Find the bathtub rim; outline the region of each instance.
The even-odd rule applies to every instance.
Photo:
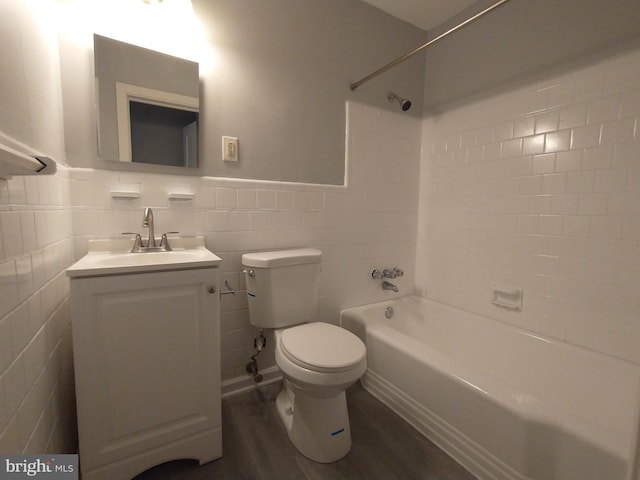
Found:
[[[582,354],[596,355],[626,368],[631,367],[636,378],[636,385],[640,385],[637,380],[640,379],[640,366],[630,361],[541,335],[523,328],[415,294],[411,294],[383,301],[343,309],[340,313],[340,324],[345,328],[345,319],[351,316],[361,318],[370,312],[379,311],[377,318],[382,324],[382,328],[386,328],[398,335],[407,335],[384,324],[384,311],[386,307],[395,305],[399,302],[414,301],[421,303],[433,303],[448,309],[452,309],[493,321],[501,328],[507,328],[531,338]],[[428,438],[433,431],[433,423],[427,422],[427,427],[421,416],[422,412],[416,413],[416,406],[420,406],[419,402],[403,392],[376,372],[369,369],[361,380],[364,387],[407,421]],[[468,449],[452,445],[450,439],[462,435],[453,427],[457,434],[447,433],[446,440],[441,438],[435,443],[448,445],[445,450],[476,475],[484,475],[480,478],[521,479],[525,480],[529,478],[519,473],[509,465],[496,458],[492,453],[479,446],[483,451],[479,455],[477,451],[469,454]],[[570,434],[587,443],[593,445],[622,462],[627,473],[625,479],[630,478],[634,467],[636,454],[634,446],[638,440],[637,424],[640,417],[640,408],[631,414],[634,418],[620,449],[613,448],[611,441],[590,443],[586,441],[592,437],[576,435],[576,431],[569,429]],[[534,420],[544,425],[546,421],[555,417],[525,410],[523,416],[534,415]],[[636,388],[635,404],[640,405],[640,388]],[[466,450],[462,459],[451,453]],[[557,422],[560,428],[566,428],[565,422]],[[602,427],[591,419],[587,419],[593,425]],[[566,411],[571,417],[578,417],[575,413]],[[363,332],[353,332],[359,335],[365,334],[363,325]],[[576,418],[569,418],[568,422],[575,422]],[[411,341],[420,342],[410,337]]]

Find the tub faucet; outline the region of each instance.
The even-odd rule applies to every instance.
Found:
[[[146,247],[157,247],[156,243],[154,230],[153,213],[151,208],[147,207],[144,211],[143,223],[142,226],[144,227],[148,227],[149,231],[148,241]]]
[[[385,280],[385,281],[382,282],[382,289],[385,290],[391,290],[394,292],[399,292],[399,290],[397,286],[390,282]]]

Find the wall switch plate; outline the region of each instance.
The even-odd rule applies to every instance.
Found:
[[[222,157],[223,161],[237,162],[239,160],[238,153],[238,138],[236,137],[222,136]]]

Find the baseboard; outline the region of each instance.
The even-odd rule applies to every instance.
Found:
[[[256,383],[252,375],[244,375],[223,381],[221,387],[222,396],[223,398],[245,392],[256,388],[256,386],[263,386],[282,380],[282,374],[277,366],[272,366],[260,371],[263,378],[261,382]]]

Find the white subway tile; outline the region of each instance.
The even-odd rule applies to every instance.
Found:
[[[553,195],[532,195],[529,200],[529,213],[542,214],[550,214],[551,212],[552,203]]]
[[[601,128],[600,124],[593,125],[581,126],[577,128],[573,128],[571,131],[571,149],[591,148],[596,147],[600,144]]]
[[[608,201],[608,195],[605,193],[579,193],[578,211],[577,213],[581,215],[604,215],[607,213]]]
[[[258,209],[265,210],[272,210],[276,208],[276,192],[273,190],[257,190],[257,205]]]
[[[9,202],[13,205],[22,205],[26,204],[26,189],[24,181],[24,177],[20,176],[15,177],[7,181],[7,184],[9,196]]]
[[[231,188],[217,187],[215,192],[216,204],[216,208],[227,209],[233,209],[237,208],[237,203],[236,190]]]
[[[31,256],[27,255],[27,256],[20,258],[16,260],[16,275],[19,300],[21,302],[25,301],[34,291],[34,284],[31,260]]]
[[[571,130],[564,130],[545,134],[545,153],[557,152],[570,149],[571,143]]]
[[[293,209],[299,211],[303,211],[307,210],[308,206],[308,192],[304,191],[295,191],[293,194]]]
[[[597,238],[620,239],[622,236],[623,217],[619,216],[600,215],[592,216],[591,225],[591,237]]]
[[[0,317],[0,379],[15,357],[13,353],[11,323],[8,316]],[[2,399],[0,399],[0,404],[2,403]]]
[[[250,213],[250,222],[251,230],[268,230],[268,216],[269,216],[268,212],[260,211],[254,211]]]
[[[19,355],[8,368],[3,375],[3,381],[5,388],[5,398],[9,413],[10,412],[15,412],[26,395],[26,389],[23,358]]]
[[[237,208],[240,209],[251,210],[257,208],[257,202],[256,191],[252,189],[237,189]]]
[[[595,192],[622,192],[627,189],[628,169],[624,168],[617,168],[613,169],[598,170],[596,173]]]
[[[587,120],[587,104],[585,103],[580,104],[568,105],[560,111],[560,115],[559,128],[562,129],[572,128],[585,125]]]
[[[499,142],[512,139],[513,137],[513,122],[505,122],[498,125],[494,126],[493,131],[493,142]]]
[[[623,119],[606,122],[602,124],[601,141],[602,145],[608,145],[618,143],[633,142],[636,129],[636,118],[625,118]]]
[[[22,243],[21,226],[20,213],[18,212],[4,211],[6,212],[0,212],[0,227],[2,243],[4,258],[7,259],[15,258],[23,253]]]
[[[518,188],[517,193],[521,195],[535,195],[541,193],[542,179],[542,175],[526,175],[522,176],[518,179]]]
[[[18,283],[16,275],[15,261],[10,261],[0,264],[0,318],[4,317],[6,314],[17,306],[19,302],[18,288],[17,287]]]
[[[588,115],[587,120],[589,124],[600,123],[612,120],[618,118],[619,106],[619,100],[618,96],[610,96],[590,101],[588,107]]]
[[[30,205],[37,205],[39,202],[39,198],[37,177],[28,176],[24,178],[25,182],[26,203]]]
[[[268,212],[268,225],[270,230],[284,230],[286,227],[286,212]]]
[[[622,238],[624,239],[640,241],[640,215],[626,215],[624,218],[623,223]]]
[[[540,234],[547,235],[561,235],[563,231],[564,217],[560,215],[540,215],[538,222],[538,230]]]
[[[545,136],[541,134],[542,135],[536,135],[523,138],[523,144],[522,151],[523,155],[536,155],[544,153],[544,148]]]
[[[229,212],[228,217],[228,229],[232,231],[245,231],[251,229],[250,212],[246,211],[236,211],[238,210]]]
[[[276,210],[291,210],[293,207],[293,192],[289,191],[276,191]]]
[[[490,126],[480,126],[476,131],[476,145],[485,145],[489,144],[493,142],[493,128]]]
[[[640,137],[638,141],[632,142],[619,143],[614,146],[613,161],[612,166],[617,167],[631,166],[640,164]]]
[[[595,187],[595,171],[570,171],[567,176],[566,191],[570,193],[593,192]]]
[[[625,192],[613,192],[609,193],[608,206],[607,214],[624,215],[640,215],[640,191],[627,191]]]
[[[552,201],[552,213],[558,215],[569,215],[576,214],[578,209],[578,200],[579,198],[577,194],[558,194],[553,196]]]
[[[566,190],[566,180],[567,176],[566,173],[556,173],[554,174],[547,174],[542,176],[542,192],[551,194],[558,193],[564,193]]]
[[[537,174],[541,174],[550,173],[554,172],[555,168],[555,154],[551,153],[546,154],[533,155],[532,169],[532,173]]]
[[[207,230],[210,231],[220,232],[229,230],[229,212],[220,210],[221,211],[213,211],[207,212]]]
[[[568,172],[577,171],[581,170],[582,162],[582,150],[573,150],[567,151],[557,152],[556,156],[555,167],[555,172]]]
[[[513,135],[515,138],[532,136],[535,132],[534,127],[535,117],[524,117],[514,121],[513,130]]]
[[[612,145],[593,148],[588,148],[583,151],[583,169],[591,170],[590,169],[608,168],[612,166],[614,149]]]
[[[518,138],[510,140],[504,141],[502,143],[501,158],[511,158],[520,156],[522,152],[522,139]]]
[[[640,90],[634,90],[623,93],[621,100],[620,114],[620,118],[633,117],[640,117]]]
[[[526,236],[526,242],[525,251],[536,254],[548,254],[548,249],[549,237],[546,235],[530,234]],[[543,276],[541,275],[534,274],[538,276]]]
[[[20,222],[22,237],[22,248],[24,253],[28,253],[37,248],[37,243],[35,225],[34,216],[32,211],[20,211]]]
[[[547,112],[535,116],[535,128],[534,133],[538,134],[557,131],[559,127],[560,112],[556,110]]]

